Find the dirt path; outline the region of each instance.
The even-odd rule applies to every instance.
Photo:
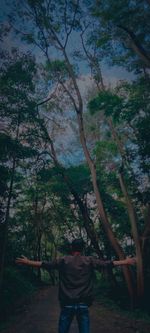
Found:
[[[22,313],[17,315],[13,321],[2,333],[57,333],[58,320],[59,314],[59,305],[57,299],[57,288],[51,287],[52,288],[44,289],[39,292],[32,298],[31,303],[27,305]],[[150,323],[140,320],[130,319],[124,315],[120,315],[117,311],[107,309],[107,308],[102,305],[96,304],[91,307],[90,311],[91,321],[91,333],[150,333]],[[73,321],[71,328],[69,333],[78,333],[78,329],[75,321]]]

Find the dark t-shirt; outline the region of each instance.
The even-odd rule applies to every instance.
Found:
[[[105,266],[113,267],[112,261],[105,261],[88,256],[77,255],[69,256],[65,256],[50,262],[43,262],[41,267],[49,271],[52,269],[57,269],[59,272],[59,300],[62,306],[72,304],[79,303],[83,303],[91,306],[93,299],[93,276],[94,270],[98,270],[102,267],[107,267]]]

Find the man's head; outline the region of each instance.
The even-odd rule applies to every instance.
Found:
[[[82,252],[84,247],[84,243],[82,238],[78,239],[74,239],[71,244],[72,251],[75,252]]]

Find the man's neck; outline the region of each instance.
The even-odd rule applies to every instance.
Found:
[[[79,255],[81,255],[81,252],[77,251],[72,251],[72,255],[74,256]]]

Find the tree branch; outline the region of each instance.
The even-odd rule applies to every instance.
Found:
[[[145,65],[148,67],[150,67],[150,57],[149,55],[137,39],[136,35],[129,29],[121,25],[117,25],[117,27],[121,29],[127,33],[131,41],[131,46],[135,53],[140,57],[143,62],[144,60]]]

